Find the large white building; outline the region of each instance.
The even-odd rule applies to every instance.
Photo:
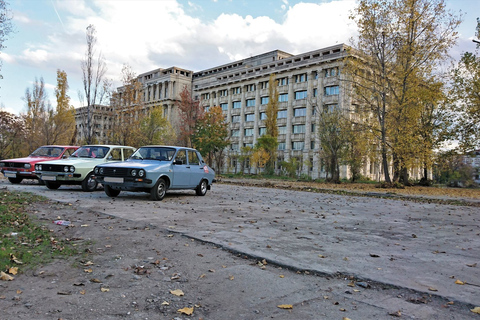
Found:
[[[296,55],[277,50],[196,72],[174,67],[166,69],[157,69],[140,74],[138,78],[143,87],[142,98],[146,111],[153,107],[161,107],[174,128],[181,125],[174,105],[185,85],[190,91],[194,99],[200,100],[204,107],[220,106],[225,114],[231,134],[231,143],[227,154],[232,155],[240,153],[242,147],[254,145],[259,137],[266,132],[264,121],[266,117],[265,112],[268,101],[268,86],[270,75],[274,74],[278,82],[279,104],[277,123],[279,131],[278,162],[296,157],[302,165],[301,173],[314,178],[324,177],[325,173],[320,155],[320,143],[317,136],[318,110],[325,108],[347,107],[349,99],[341,83],[342,71],[342,60],[347,54],[347,46],[342,44]],[[371,164],[364,175],[376,179],[380,174],[378,166]],[[240,166],[232,156],[223,170],[234,170]],[[341,173],[342,178],[349,175],[345,166]],[[81,117],[77,116],[77,127],[81,125]],[[119,90],[121,100],[121,88]]]

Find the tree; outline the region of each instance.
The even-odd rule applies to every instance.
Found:
[[[190,90],[189,91],[186,85],[180,93],[180,100],[176,102],[176,106],[177,106],[179,110],[181,123],[180,130],[179,143],[187,147],[193,147],[192,140],[192,135],[194,134],[197,123],[203,116],[203,109],[200,105],[200,101],[193,100]]]
[[[5,47],[4,43],[7,39],[8,41],[8,36],[13,30],[13,26],[11,22],[12,18],[11,10],[7,9],[7,5],[8,3],[4,0],[0,0],[0,53]],[[2,63],[0,60],[0,70],[1,72]],[[2,75],[0,73],[0,79],[3,79]]]
[[[174,144],[176,138],[175,133],[171,125],[166,118],[164,118],[162,114],[162,109],[159,107],[157,107],[152,110],[148,116],[143,117],[140,124],[140,140],[138,145],[159,144],[166,144],[164,145]]]
[[[430,93],[438,93],[435,87],[429,87],[428,83],[438,68],[448,57],[448,50],[455,44],[457,37],[456,29],[460,22],[459,18],[446,10],[444,0],[361,0],[351,16],[359,28],[359,36],[353,45],[353,49],[344,69],[352,86],[355,100],[363,110],[365,130],[370,130],[377,138],[382,160],[383,174],[387,183],[391,183],[390,164],[393,166],[394,180],[404,179],[408,168],[413,163],[419,141],[416,135],[423,104],[419,103],[419,97],[427,90],[435,90]]]
[[[456,115],[455,121],[456,123],[455,131],[456,137],[460,143],[460,149],[464,152],[480,147],[480,56],[478,52],[480,45],[477,41],[477,47],[475,52],[466,52],[462,55],[459,64],[452,70],[453,80],[451,91],[452,99],[458,103],[453,104],[452,110]],[[480,19],[477,18],[476,37],[480,39]]]
[[[111,118],[112,120],[112,126],[109,132],[109,142],[122,145],[140,145],[140,141],[143,139],[141,131],[141,124],[145,116],[143,109],[144,105],[141,97],[142,85],[133,71],[130,66],[125,64],[122,69],[121,79],[123,86],[118,91],[112,94],[111,104],[112,110]]]
[[[225,120],[221,106],[215,106],[208,109],[198,121],[195,128],[195,131],[192,137],[193,145],[199,150],[202,155],[207,156],[207,160],[215,163],[215,166],[211,165],[215,170],[220,171],[223,158],[224,149],[230,144],[228,125]]]
[[[0,159],[13,158],[22,156],[26,155],[23,147],[25,140],[24,134],[25,134],[23,122],[21,118],[15,115],[0,109]]]
[[[257,149],[263,148],[269,155],[265,165],[265,170],[267,174],[274,174],[274,169],[276,156],[276,152],[278,145],[278,136],[277,117],[279,100],[278,85],[275,74],[271,74],[269,80],[268,86],[269,98],[267,106],[265,111],[266,115],[265,123],[266,129],[266,134],[259,138],[257,142]]]
[[[102,54],[100,52],[96,58],[95,56],[97,39],[95,26],[91,24],[86,28],[86,39],[87,47],[84,58],[81,63],[84,97],[79,92],[80,100],[86,99],[85,103],[87,108],[86,119],[83,119],[84,124],[83,129],[84,130],[83,135],[86,144],[93,143],[94,139],[93,126],[94,128],[93,117],[93,107],[97,104],[101,104],[110,84],[108,80],[104,79],[107,69],[105,60]]]
[[[54,139],[56,144],[74,144],[75,140],[75,112],[74,108],[70,103],[70,98],[67,93],[69,88],[66,71],[61,70],[57,70],[57,85],[55,89],[56,100],[57,102],[53,123],[55,131],[56,139]]]

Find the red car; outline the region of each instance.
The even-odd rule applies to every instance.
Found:
[[[38,179],[38,177],[35,173],[35,164],[43,161],[63,159],[69,157],[73,152],[79,148],[78,146],[48,145],[50,146],[43,146],[37,149],[27,157],[23,158],[0,160],[0,170],[9,181],[14,184],[18,184],[24,179]]]

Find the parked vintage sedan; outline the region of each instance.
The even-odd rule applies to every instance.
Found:
[[[9,181],[13,184],[21,183],[23,179],[39,179],[35,171],[35,164],[46,161],[66,158],[80,147],[77,146],[51,145],[47,145],[38,148],[28,156],[23,158],[7,159],[0,161],[0,170]]]
[[[94,172],[96,181],[102,183],[107,196],[112,197],[118,196],[122,190],[129,191],[149,192],[152,200],[162,200],[165,196],[167,190],[191,189],[196,191],[197,195],[204,196],[210,188],[215,178],[215,172],[206,164],[198,151],[190,148],[170,146],[145,146],[140,148],[126,161],[122,163],[101,164],[96,166]]]
[[[136,149],[128,146],[108,145],[87,145],[81,147],[67,159],[55,161],[48,161],[35,165],[35,169],[40,178],[49,189],[57,189],[62,185],[81,185],[83,191],[94,191],[98,184],[96,180],[92,178],[94,167],[100,163],[109,162],[120,162],[125,160],[134,153]]]

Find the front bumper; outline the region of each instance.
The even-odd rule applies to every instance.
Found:
[[[82,175],[77,173],[53,172],[40,172],[36,174],[38,174],[40,179],[44,181],[81,181],[83,180]]]
[[[149,188],[153,187],[153,181],[149,179],[134,177],[119,177],[97,176],[93,176],[99,183],[108,185],[112,187],[124,189],[138,189]]]
[[[38,178],[38,176],[34,173],[36,172],[28,171],[19,171],[3,170],[2,172],[6,178]]]

